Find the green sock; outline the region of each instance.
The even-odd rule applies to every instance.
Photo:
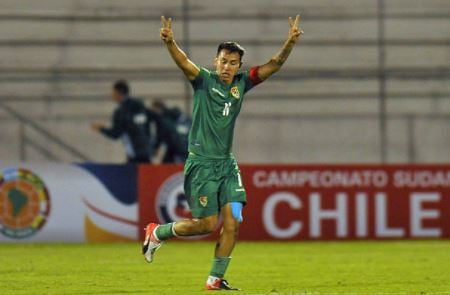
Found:
[[[229,263],[231,259],[231,257],[214,257],[212,267],[210,273],[210,275],[215,277],[222,278],[223,278],[226,271]]]
[[[175,236],[172,230],[174,223],[167,223],[169,224],[164,224],[160,225],[157,227],[155,232],[158,239],[162,241],[165,240],[166,240]]]

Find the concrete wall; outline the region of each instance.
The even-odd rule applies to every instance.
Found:
[[[246,162],[294,162],[298,163],[321,162],[378,162],[380,158],[379,141],[378,61],[376,1],[369,0],[245,1],[198,1],[190,0],[190,57],[198,65],[211,66],[217,44],[223,40],[237,40],[248,50],[244,59],[246,67],[263,63],[278,50],[287,33],[287,16],[300,13],[305,34],[281,72],[249,93],[236,129],[235,152],[240,160]],[[103,162],[121,162],[125,156],[120,143],[108,141],[88,129],[90,121],[107,120],[115,106],[108,100],[111,83],[118,78],[129,78],[134,93],[149,102],[155,97],[162,97],[170,104],[185,108],[185,80],[171,60],[159,38],[160,14],[173,15],[175,36],[183,46],[182,1],[112,1],[2,0],[0,6],[0,100],[25,114],[95,160]],[[386,2],[386,20],[385,27],[386,45],[388,161],[393,162],[445,162],[450,161],[449,144],[450,88],[450,1],[391,0]],[[0,142],[0,158],[18,159],[20,147],[19,124],[0,108],[1,137]],[[26,136],[43,145],[64,161],[72,161],[76,159],[25,126]],[[29,146],[26,150],[28,159],[46,159]]]

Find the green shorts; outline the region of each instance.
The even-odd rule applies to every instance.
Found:
[[[219,213],[221,208],[226,204],[230,202],[239,202],[246,203],[246,193],[243,184],[239,168],[234,158],[222,159],[212,159],[206,158],[192,154],[190,154],[184,166],[184,173],[185,177],[184,186],[185,194],[189,204],[193,217],[198,218],[211,216]]]

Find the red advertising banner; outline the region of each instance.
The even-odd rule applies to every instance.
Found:
[[[450,165],[241,165],[243,180],[247,194],[248,203],[244,210],[244,222],[241,227],[240,240],[318,240],[397,239],[450,238]],[[183,175],[181,166],[141,166],[139,173],[139,186],[140,224],[142,229],[148,221],[153,220],[164,223],[190,216],[183,191]]]
[[[167,223],[191,217],[188,204],[185,198],[183,184],[184,180],[183,171],[183,166],[179,165],[161,165],[157,166],[149,165],[140,165],[138,168],[138,192],[139,214],[139,228],[144,229],[148,222]],[[140,239],[143,240],[144,236],[144,231],[140,229],[139,234]]]

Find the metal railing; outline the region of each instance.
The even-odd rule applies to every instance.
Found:
[[[420,35],[412,39],[390,39],[385,37],[385,20],[444,20],[450,18],[448,10],[429,12],[413,11],[397,12],[385,11],[384,0],[378,0],[377,6],[367,10],[355,9],[340,11],[329,10],[321,11],[304,9],[301,16],[309,22],[331,21],[372,20],[378,23],[378,33],[373,37],[352,40],[328,39],[314,39],[302,40],[302,46],[326,47],[331,46],[348,47],[355,46],[372,47],[378,49],[378,64],[373,67],[355,68],[306,68],[302,67],[286,68],[274,77],[274,80],[289,82],[314,79],[355,80],[377,80],[380,88],[365,92],[348,90],[348,93],[280,93],[276,99],[335,99],[340,98],[363,99],[375,99],[380,103],[376,114],[346,114],[310,115],[300,114],[301,118],[314,120],[335,118],[348,119],[365,117],[378,122],[379,140],[379,162],[388,162],[387,120],[400,119],[408,123],[408,158],[411,163],[417,161],[416,124],[417,120],[449,119],[446,114],[407,114],[403,115],[389,114],[385,103],[390,99],[405,99],[427,97],[434,99],[450,99],[450,92],[444,89],[419,93],[405,89],[396,92],[386,91],[386,82],[390,80],[429,80],[446,81],[450,79],[450,69],[448,65],[425,67],[394,67],[385,64],[386,47],[394,46],[415,47],[419,46],[442,47],[450,47],[450,38],[430,39]],[[81,82],[94,79],[98,81],[110,81],[115,77],[123,75],[137,81],[149,80],[156,81],[179,80],[181,75],[175,67],[166,68],[138,67],[127,68],[119,67],[112,67],[65,68],[63,64],[56,67],[34,69],[14,67],[5,69],[1,75],[3,81],[19,82],[51,80],[58,76],[58,81],[68,81]],[[19,116],[13,115],[4,102],[22,101],[63,102],[83,101],[90,102],[99,100],[99,94],[86,95],[60,94],[53,96],[18,96],[0,95],[0,107],[8,111],[20,124],[21,158],[26,158],[26,147],[31,147],[47,158],[54,159],[59,158],[49,149],[33,141],[26,131],[29,128],[35,130],[78,159],[87,160],[87,157],[25,115],[16,112]],[[122,10],[91,11],[87,10],[70,12],[22,11],[0,11],[0,20],[16,20],[58,22],[109,22],[138,21],[145,23],[150,20],[157,21],[164,7],[155,7],[150,10],[137,11],[132,9]],[[217,45],[219,40],[197,38],[190,32],[192,21],[207,21],[226,20],[230,21],[249,20],[278,20],[287,18],[285,13],[280,11],[260,12],[239,11],[232,14],[218,10],[214,12],[197,11],[193,1],[183,0],[179,8],[171,11],[171,16],[175,18],[182,27],[182,33],[179,37],[180,43],[185,51],[189,52],[192,46],[200,47]],[[45,39],[31,40],[0,40],[0,46],[18,47],[37,46],[43,45],[61,47],[78,46],[153,47],[162,45],[159,40],[141,40]],[[281,44],[279,40],[259,40],[255,38],[246,40],[246,44],[253,46],[272,46]],[[191,89],[186,83],[182,95],[186,111],[190,109]],[[171,94],[158,94],[156,88],[154,92],[147,96],[172,99]],[[273,95],[262,93],[257,99],[272,99]],[[260,115],[268,119],[276,117],[269,113]],[[53,121],[65,119],[52,117]],[[289,118],[289,114],[282,117]]]
[[[46,142],[54,144],[64,151],[68,153],[76,159],[84,161],[92,161],[89,157],[77,149],[66,142],[62,139],[45,128],[13,108],[2,102],[0,102],[0,109],[2,109],[20,123],[19,134],[19,152],[21,161],[26,161],[27,159],[26,147],[28,146],[33,148],[38,152],[49,160],[56,161],[61,160],[58,156],[50,150],[27,135],[26,129],[31,128],[41,136]]]
[[[446,122],[450,122],[450,114],[386,114],[385,118],[386,122],[386,126],[391,126],[392,122],[398,120],[399,123],[406,126],[404,146],[405,149],[403,153],[405,156],[407,163],[417,163],[422,161],[418,159],[419,151],[418,152],[419,143],[422,139],[417,130],[417,122],[422,121],[429,122],[439,120]],[[268,122],[273,121],[287,120],[296,121],[300,124],[303,122],[324,122],[328,121],[330,125],[336,126],[336,121],[341,122],[355,121],[359,122],[368,120],[373,121],[378,119],[379,115],[375,113],[362,113],[358,114],[350,113],[326,114],[315,114],[311,113],[300,116],[294,114],[290,115],[283,114],[281,115],[275,115],[245,114],[241,115],[240,120],[251,120]],[[392,159],[389,152],[389,148],[385,152],[385,161],[388,162]],[[391,146],[389,139],[389,132],[386,131],[385,143],[387,147]],[[361,148],[365,148],[370,143],[361,143]]]

